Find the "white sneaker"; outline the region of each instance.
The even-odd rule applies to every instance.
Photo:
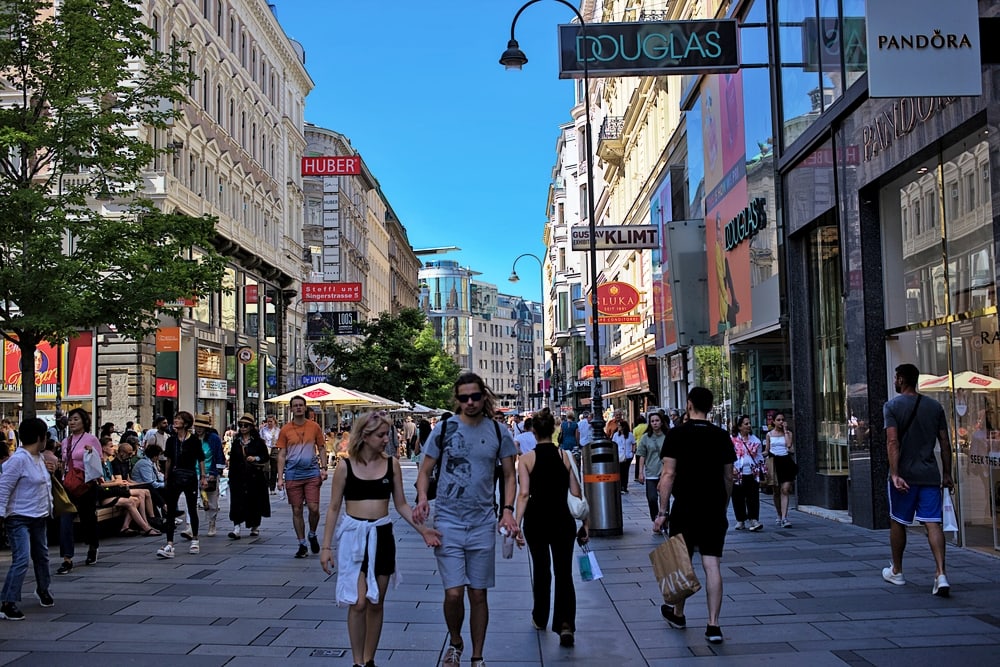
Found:
[[[949,597],[950,593],[950,585],[945,575],[941,574],[936,577],[933,585],[932,594],[941,597]]]
[[[741,521],[738,521],[735,527],[735,530],[740,531],[746,530],[746,526],[745,522]]]
[[[189,546],[189,550],[188,550],[190,554],[200,554],[200,548],[199,541],[196,539],[192,540]]]
[[[902,572],[896,573],[893,571],[893,567],[891,565],[882,569],[882,578],[889,583],[900,586],[905,585],[905,579]],[[935,582],[935,589],[937,589],[937,582]]]
[[[210,522],[207,533],[207,536],[212,537],[216,536],[217,533],[216,524],[214,521]]]
[[[163,559],[170,559],[174,558],[175,554],[174,547],[168,544],[161,548],[156,552],[157,557]]]
[[[749,525],[749,531],[755,532],[763,530],[763,525],[757,520],[750,520]]]

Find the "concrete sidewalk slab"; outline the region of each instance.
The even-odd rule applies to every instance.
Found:
[[[880,570],[889,560],[888,531],[871,531],[843,522],[840,514],[826,518],[795,511],[792,528],[775,528],[771,503],[762,498],[763,532],[729,531],[723,562],[724,598],[721,621],[726,642],[709,646],[703,636],[707,613],[704,590],[687,602],[687,630],[670,629],[660,615],[661,598],[647,554],[664,539],[651,533],[644,493],[636,484],[622,497],[624,536],[591,540],[605,576],[597,582],[576,582],[578,604],[576,646],[561,648],[555,632],[534,630],[530,624],[531,580],[528,552],[516,550],[512,560],[497,559],[497,587],[489,592],[491,616],[485,654],[489,667],[572,666],[753,665],[808,664],[812,667],[855,665],[993,664],[1000,639],[1000,560],[971,550],[948,549],[950,599],[930,595],[934,567],[926,541],[918,532],[911,537],[905,560],[906,586],[883,583]],[[273,516],[264,523],[261,536],[228,540],[229,525],[220,521],[220,535],[201,538],[201,554],[189,555],[181,538],[175,560],[158,560],[154,554],[165,538],[113,537],[103,541],[97,565],[76,567],[70,575],[53,577],[54,608],[41,609],[31,595],[31,573],[23,592],[24,622],[0,621],[0,665],[164,665],[248,667],[351,665],[345,609],[333,604],[336,575],[325,575],[314,554],[297,560],[289,507],[272,496]],[[448,641],[441,606],[443,596],[433,552],[394,512],[400,585],[389,590],[377,663],[382,667],[434,667]],[[404,461],[404,489],[411,493],[416,468]],[[9,566],[9,552],[0,553],[0,569]],[[49,553],[53,571],[58,561],[55,548]],[[330,489],[323,488],[323,513]],[[697,555],[694,568],[702,577]]]

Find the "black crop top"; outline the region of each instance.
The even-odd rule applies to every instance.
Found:
[[[355,476],[349,459],[344,457],[343,462],[347,464],[347,476],[342,497],[347,501],[366,500],[389,500],[393,489],[393,460],[387,460],[387,471],[381,478],[370,480],[362,479]]]

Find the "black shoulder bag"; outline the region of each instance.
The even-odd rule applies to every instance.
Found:
[[[919,405],[922,398],[922,394],[918,394],[918,397],[914,407],[903,425],[898,428],[898,440],[901,447],[902,445],[904,436],[912,424],[918,411]]]

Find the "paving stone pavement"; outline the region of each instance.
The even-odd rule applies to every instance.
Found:
[[[880,572],[889,560],[888,531],[872,531],[798,511],[792,513],[793,528],[775,528],[771,503],[762,503],[763,533],[729,531],[723,560],[724,598],[721,621],[726,643],[712,647],[703,638],[706,613],[704,590],[687,602],[688,630],[671,630],[659,614],[661,601],[647,554],[662,539],[651,534],[642,488],[634,483],[623,499],[624,537],[591,540],[605,577],[597,582],[576,582],[578,605],[576,647],[562,649],[554,632],[537,632],[530,626],[530,568],[526,549],[505,561],[497,554],[497,588],[490,590],[490,625],[484,654],[490,667],[525,667],[533,665],[617,666],[712,665],[868,665],[995,664],[1000,638],[1000,560],[971,550],[949,549],[947,562],[953,595],[947,600],[930,595],[934,565],[922,533],[912,534],[905,561],[906,586],[884,584]],[[314,554],[302,560],[292,558],[296,546],[288,506],[273,500],[274,516],[263,523],[261,537],[229,541],[227,523],[216,538],[201,537],[201,555],[190,555],[179,538],[177,558],[164,561],[154,557],[164,538],[106,538],[97,565],[78,564],[70,576],[53,576],[54,608],[40,608],[34,598],[31,574],[23,587],[25,622],[0,621],[0,665],[159,666],[352,665],[346,630],[346,609],[334,605],[335,576],[324,575]],[[398,566],[403,582],[389,592],[377,664],[383,667],[432,667],[439,662],[447,638],[441,610],[442,593],[433,554],[407,524],[396,516]],[[404,488],[411,492],[416,468],[404,461]],[[0,567],[6,573],[10,552],[2,552]],[[58,548],[51,548],[53,572],[58,563]],[[324,486],[323,510],[330,491]]]

